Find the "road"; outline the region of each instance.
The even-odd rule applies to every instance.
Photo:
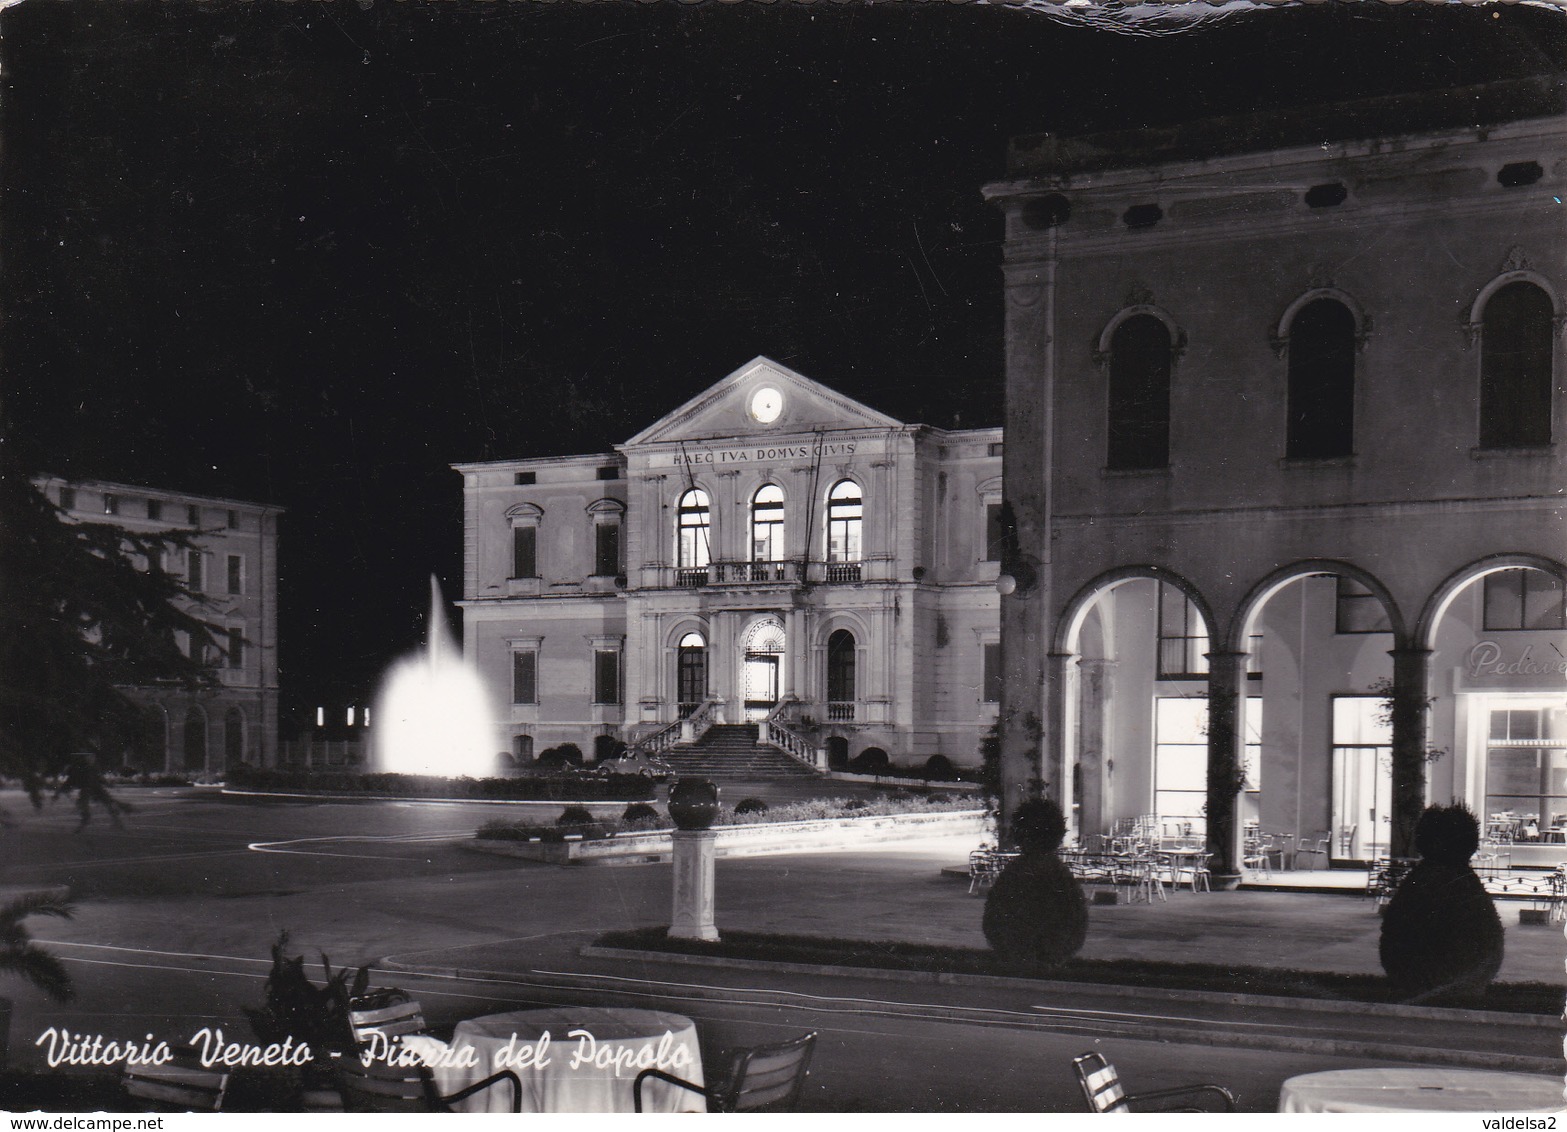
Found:
[[[121,830],[99,821],[76,833],[74,815],[60,807],[39,814],[1,798],[14,821],[0,832],[1,881],[8,887],[67,885],[81,905],[75,921],[33,921],[34,933],[65,959],[79,986],[77,1001],[61,1007],[13,984],[12,1063],[40,1064],[33,1038],[51,1026],[121,1038],[185,1036],[208,1024],[248,1038],[242,1007],[260,1003],[271,940],[289,930],[291,954],[328,954],[333,964],[377,963],[376,979],[414,992],[436,1023],[530,1005],[588,1001],[673,1007],[697,1020],[704,1046],[739,1044],[815,1029],[822,1035],[806,1104],[819,1111],[1074,1111],[1081,1105],[1070,1070],[1071,1056],[1095,1047],[1117,1062],[1133,1090],[1219,1079],[1252,1111],[1271,1111],[1282,1079],[1297,1073],[1387,1061],[1327,1054],[1307,1043],[1293,1050],[1253,1048],[1243,1027],[1266,1024],[1252,1013],[1232,1013],[1216,1039],[1186,1006],[1083,990],[1070,994],[934,985],[584,958],[579,949],[604,930],[668,922],[669,867],[558,868],[465,852],[458,844],[499,808],[485,804],[353,803],[240,801],[175,789],[129,793],[136,808]],[[846,922],[864,929],[859,938],[940,938],[939,911],[978,912],[937,869],[951,860],[952,846],[913,846],[856,856],[808,854],[720,862],[720,924],[786,921],[803,934],[843,934]],[[1346,1016],[1342,1026],[1398,1034],[1407,1024]],[[1341,1023],[1314,1015],[1299,1024],[1327,1033]]]

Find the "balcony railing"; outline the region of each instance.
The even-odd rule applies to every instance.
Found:
[[[825,563],[825,580],[830,583],[859,583],[862,579],[862,562],[831,562]]]
[[[852,701],[832,701],[827,704],[827,717],[829,722],[853,722],[856,714],[856,704]]]
[[[715,561],[701,566],[647,567],[642,574],[642,586],[688,589],[710,587],[736,587],[766,585],[797,585],[807,583],[848,584],[894,580],[894,563],[890,558],[860,561],[803,562],[798,560],[780,561]]]

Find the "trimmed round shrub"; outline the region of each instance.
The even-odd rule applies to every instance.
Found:
[[[575,743],[567,742],[554,749],[566,765],[579,766],[583,765],[584,757],[581,748]]]
[[[875,774],[887,769],[890,764],[890,759],[886,751],[878,747],[869,747],[857,754],[849,763],[850,769],[856,773]]]
[[[770,808],[766,801],[755,797],[747,797],[736,804],[734,811],[738,814],[766,813]]]
[[[595,820],[591,812],[582,806],[572,805],[564,808],[562,812],[556,820],[556,826],[581,825],[593,824]]]
[[[1422,859],[1406,874],[1383,911],[1378,956],[1394,992],[1404,1001],[1462,1003],[1478,1001],[1501,967],[1504,951],[1504,931],[1493,900],[1468,862],[1480,843],[1477,817],[1461,804],[1429,807],[1418,820],[1414,840]]]
[[[622,815],[622,821],[629,823],[636,822],[655,822],[661,819],[656,808],[646,803],[634,803],[627,806]]]
[[[1007,865],[988,893],[982,921],[983,931],[993,950],[1015,964],[1031,968],[1051,968],[1066,962],[1084,946],[1088,925],[1088,900],[1080,882],[1056,854],[1065,832],[1065,820],[1058,806],[1047,799],[1022,803],[1013,816],[1009,828],[1021,854]]]
[[[924,764],[924,778],[939,781],[950,781],[956,777],[956,769],[950,759],[940,754],[936,754],[929,757]]]

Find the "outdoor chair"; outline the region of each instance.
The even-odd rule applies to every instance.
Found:
[[[449,1095],[441,1095],[428,1067],[423,1064],[399,1065],[387,1060],[374,1059],[367,1065],[358,1057],[344,1056],[336,1067],[338,1085],[346,1112],[450,1112],[453,1104],[502,1083],[510,1085],[511,1113],[521,1112],[521,1083],[515,1072],[503,1070]]]
[[[1216,1098],[1222,1106],[1221,1111],[1234,1111],[1234,1098],[1228,1090],[1216,1084],[1201,1084],[1162,1089],[1139,1094],[1124,1094],[1116,1068],[1096,1052],[1089,1052],[1074,1058],[1073,1064],[1091,1113],[1124,1113],[1133,1111],[1132,1106],[1152,1102],[1163,1102],[1206,1095]],[[1203,1112],[1212,1110],[1199,1107],[1163,1108],[1168,1111]]]
[[[1243,869],[1261,873],[1266,878],[1271,879],[1270,854],[1263,835],[1259,833],[1252,833],[1247,835],[1243,849],[1242,862]]]
[[[122,1084],[134,1110],[153,1112],[220,1112],[230,1076],[227,1072],[202,1066],[194,1050],[180,1052],[173,1060],[161,1065],[139,1065],[126,1067]]]
[[[714,1074],[715,1082],[706,1088],[652,1067],[639,1073],[633,1084],[634,1111],[643,1112],[642,1092],[645,1080],[654,1079],[703,1095],[711,1112],[791,1111],[802,1093],[817,1035],[812,1032],[797,1039],[780,1044],[736,1050],[726,1055],[726,1064]]]
[[[1004,863],[998,859],[994,852],[988,849],[978,849],[969,854],[970,894],[974,894],[990,886],[994,882]]]
[[[350,1000],[348,1006],[349,1023],[356,1045],[363,1046],[370,1042],[372,1033],[381,1033],[389,1042],[408,1034],[425,1034],[429,1032],[420,1003],[398,988],[387,988],[373,991]]]
[[[1301,868],[1304,860],[1304,868],[1311,869],[1328,867],[1330,856],[1330,836],[1325,830],[1315,834],[1301,837],[1296,852],[1296,867]]]

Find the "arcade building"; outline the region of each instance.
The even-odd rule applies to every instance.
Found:
[[[606,454],[454,464],[464,479],[465,573],[462,606],[465,651],[483,675],[514,757],[523,762],[568,741],[599,758],[638,741],[658,749],[724,724],[756,726],[758,739],[817,769],[873,750],[901,763],[943,755],[957,765],[976,765],[981,737],[995,722],[1001,684],[997,594],[1002,448],[1000,429],[949,431],[895,420],[766,358],[756,358]]]
[[[1567,858],[1567,502],[1567,412],[1562,337],[1567,320],[1566,125],[1560,81],[1542,79],[1279,114],[1253,114],[1115,136],[1017,138],[1008,178],[985,189],[1005,215],[1007,393],[1005,493],[1018,525],[1003,566],[1003,767],[1007,805],[1040,791],[1061,800],[1084,835],[1148,814],[1205,830],[1218,873],[1234,877],[1245,827],[1327,843],[1334,862],[1410,854],[1413,823],[1428,802],[1464,801],[1522,865]]]

